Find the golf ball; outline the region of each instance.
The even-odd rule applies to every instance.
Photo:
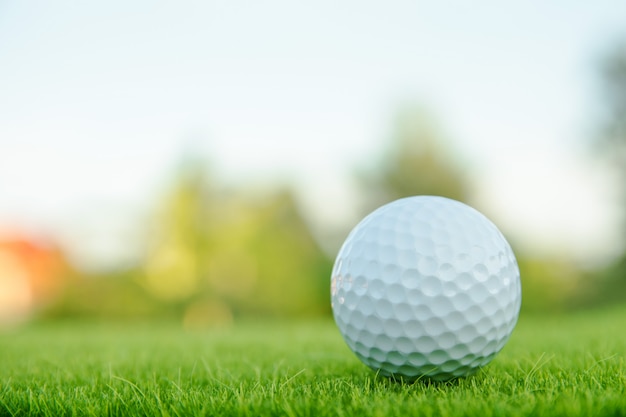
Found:
[[[340,249],[333,268],[331,280],[331,301],[335,321],[347,344],[360,360],[382,375],[410,380],[421,378],[444,380],[471,375],[491,361],[507,342],[517,321],[521,303],[521,287],[518,265],[510,246],[496,226],[478,211],[458,201],[436,196],[415,196],[394,201],[379,208],[363,219],[350,233]]]

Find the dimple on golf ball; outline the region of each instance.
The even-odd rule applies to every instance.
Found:
[[[518,266],[511,247],[494,224],[478,211],[458,201],[436,196],[415,196],[394,201],[379,208],[363,219],[349,234],[337,255],[331,278],[331,301],[335,321],[347,344],[360,360],[382,375],[409,380],[421,378],[444,380],[471,375],[494,358],[510,337],[518,318],[521,302],[521,286]]]

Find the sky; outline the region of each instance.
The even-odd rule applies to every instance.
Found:
[[[603,108],[599,89],[599,62],[612,46],[626,38],[626,2],[616,0],[582,1],[352,1],[232,1],[130,2],[0,1],[0,224],[54,232],[80,262],[93,265],[121,262],[137,253],[131,242],[138,224],[150,212],[181,160],[190,153],[206,155],[216,176],[226,183],[251,185],[290,180],[312,222],[323,229],[355,221],[352,172],[378,158],[393,131],[394,114],[406,103],[420,102],[433,112],[476,185],[476,204],[525,250],[568,255],[587,263],[610,258],[620,250],[615,225],[614,185],[609,171],[587,152]]]

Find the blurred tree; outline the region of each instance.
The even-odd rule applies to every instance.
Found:
[[[223,223],[216,236],[222,242],[209,256],[211,286],[220,298],[228,302],[236,312],[245,313],[280,315],[327,313],[329,309],[328,279],[332,265],[330,259],[321,251],[299,211],[291,192],[284,190],[267,193],[261,196],[233,199],[223,207],[230,214],[231,220]]]
[[[118,319],[163,317],[170,317],[176,312],[166,309],[162,309],[163,305],[149,295],[135,280],[140,271],[136,268],[123,271],[117,271],[100,274],[82,274],[65,290],[61,299],[43,312],[42,318],[53,319],[76,317]]]
[[[596,296],[597,288],[591,286],[589,281],[580,270],[575,267],[571,260],[565,258],[561,259],[553,257],[532,257],[523,254],[517,257],[522,283],[522,311],[527,312],[533,312],[560,311],[587,304]]]
[[[152,227],[147,255],[145,261],[145,270],[140,283],[155,297],[167,303],[184,305],[200,291],[203,284],[202,276],[206,273],[202,260],[208,245],[208,230],[211,224],[206,214],[210,189],[202,164],[198,161],[186,161],[170,195],[166,196],[154,219],[150,223]]]
[[[304,314],[330,313],[330,305],[329,280],[333,262],[325,254],[315,240],[296,203],[293,195],[290,191],[282,190],[273,195],[265,207],[263,214],[264,219],[251,244],[258,259],[261,282],[265,284],[259,287],[268,300],[273,300],[270,305],[280,307],[284,312]]]
[[[619,186],[618,191],[622,206],[621,230],[622,242],[626,245],[626,39],[614,48],[602,63],[601,71],[603,86],[602,92],[606,102],[606,115],[602,123],[602,132],[596,143],[615,169],[618,176]],[[623,290],[626,286],[626,250],[621,258],[608,268],[605,274],[607,279],[607,288],[605,292],[609,298],[615,298],[615,293],[620,293],[623,300],[626,295]]]
[[[599,145],[617,169],[622,183],[620,189],[626,215],[626,41],[623,41],[605,60],[602,67],[603,85],[603,92],[606,99],[606,108],[607,114],[603,124],[604,128],[598,141]],[[626,222],[624,228],[624,237],[626,242]]]
[[[299,211],[292,194],[286,190],[247,191],[243,190],[219,191],[208,182],[201,164],[191,164],[185,169],[153,220],[153,231],[145,262],[145,269],[139,281],[152,296],[183,314],[185,324],[192,326],[231,321],[238,314],[293,315],[327,313],[329,309],[327,280],[332,264],[318,246]]]
[[[442,133],[438,128],[432,117],[422,108],[412,105],[398,114],[395,131],[391,139],[389,147],[371,169],[361,177],[365,188],[367,210],[396,199],[413,195],[439,195],[466,202],[469,197],[467,179],[454,159]]]
[[[330,314],[328,279],[333,263],[318,245],[302,215],[290,190],[280,188],[219,190],[209,179],[203,161],[188,160],[148,222],[148,233],[144,261],[137,267],[98,276],[82,276],[47,313],[47,317],[79,316],[106,317],[182,317],[184,325],[192,327],[229,323],[238,315],[294,316]]]

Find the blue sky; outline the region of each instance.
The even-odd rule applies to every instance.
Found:
[[[626,4],[622,1],[475,1],[389,1],[272,1],[148,2],[0,2],[0,224],[19,224],[56,231],[82,259],[118,259],[133,250],[117,250],[137,221],[148,212],[184,153],[192,151],[206,154],[223,181],[250,185],[290,178],[313,222],[323,228],[354,220],[350,174],[380,154],[391,133],[394,113],[403,103],[417,101],[431,108],[477,185],[476,203],[529,250],[560,252],[589,260],[610,256],[617,249],[610,175],[584,152],[602,111],[598,85],[598,60],[626,34]]]

